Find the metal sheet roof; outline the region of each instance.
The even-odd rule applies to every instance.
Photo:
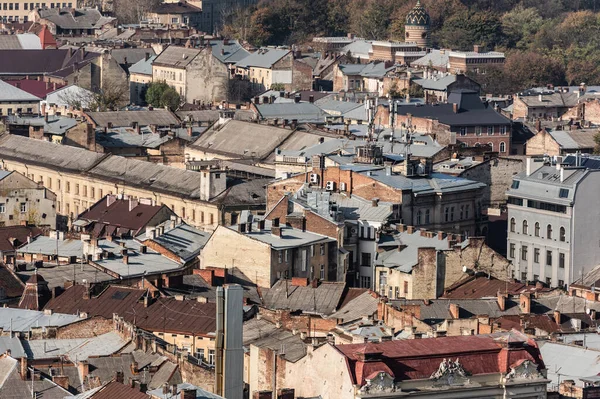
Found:
[[[261,48],[247,56],[238,61],[236,65],[243,68],[253,67],[270,69],[274,64],[285,56],[290,53],[290,50],[284,49]]]
[[[293,311],[301,310],[310,313],[316,313],[324,315],[332,314],[336,309],[341,300],[345,287],[345,283],[327,282],[322,283],[315,288],[311,286],[294,286],[290,280],[280,279],[263,295],[263,302],[264,306],[270,309],[285,309]]]
[[[41,99],[27,92],[0,80],[0,102],[19,102],[32,103],[39,102]]]
[[[68,325],[81,320],[80,316],[69,314],[53,313],[49,315],[41,311],[17,309],[18,308],[0,308],[0,328],[6,331],[25,332],[29,331],[31,327],[63,326]]]
[[[0,353],[3,354],[7,353],[7,351],[10,351],[10,356],[17,359],[21,358],[26,356],[25,352],[20,340],[14,337],[2,336],[0,339]],[[1,382],[2,377],[0,375],[0,387],[2,384],[2,380]]]

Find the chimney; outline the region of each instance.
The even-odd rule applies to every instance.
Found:
[[[521,310],[521,312],[525,314],[529,314],[531,311],[531,297],[529,293],[521,293],[520,295],[519,302]]]
[[[237,227],[237,231],[240,233],[245,233],[246,231],[246,224],[244,223],[239,223]]]
[[[149,52],[146,52],[145,55],[145,61],[148,61],[149,60],[151,56]]]
[[[69,377],[64,375],[61,375],[57,376],[52,376],[52,381],[57,385],[58,385],[64,389],[67,390],[69,389]]]
[[[296,94],[294,98],[294,102],[296,103],[300,103],[301,97],[299,94]]]
[[[129,212],[131,212],[139,205],[139,201],[136,199],[132,199],[130,196],[129,201]]]
[[[556,310],[554,312],[554,320],[557,325],[560,325],[562,320],[562,319],[560,311]]]
[[[497,298],[498,306],[501,311],[505,311],[506,309],[506,295],[502,293],[499,291],[497,294]]]
[[[539,94],[538,97],[539,102],[543,102],[543,95],[541,94]]]
[[[397,230],[398,232],[402,232],[406,231],[406,226],[403,224],[397,224]]]
[[[314,95],[311,94],[309,97],[309,103],[314,103]]]
[[[456,115],[457,112],[458,114],[459,108],[458,104],[454,103],[452,104],[453,106],[453,111]]]
[[[84,383],[86,379],[89,374],[89,364],[87,360],[79,361],[77,365],[80,377]]]
[[[444,232],[442,231],[438,231],[437,236],[438,240],[444,240]]]
[[[274,236],[278,237],[282,237],[282,228],[278,226],[272,226],[271,229],[271,234]]]
[[[372,207],[378,207],[379,199],[380,198],[373,198],[372,201]]]
[[[526,159],[526,176],[529,176],[538,169],[536,167],[534,170],[535,159],[529,157],[527,158]]]
[[[181,391],[181,399],[196,399],[197,395],[196,393],[196,389],[184,389],[182,390]]]
[[[130,367],[132,375],[133,374],[137,374],[139,373],[138,364],[136,361],[132,361]]]
[[[123,384],[124,382],[124,373],[121,371],[116,371],[115,374],[115,381],[120,383]]]
[[[473,47],[473,51],[478,54],[480,53],[481,49],[480,45],[474,45]]]
[[[139,249],[140,251],[140,253],[145,254],[147,253],[147,246],[145,245],[140,245]]]
[[[407,233],[409,234],[413,234],[414,232],[414,226],[407,226]]]
[[[449,308],[450,316],[451,314],[452,319],[459,319],[459,314],[460,308],[458,304],[450,303]]]
[[[27,359],[26,357],[22,357],[20,360],[20,375],[22,380],[27,380],[28,374],[28,368]]]
[[[258,230],[261,231],[265,229],[265,220],[258,220],[257,225]]]
[[[187,129],[187,134],[190,138],[191,137],[193,136],[193,127],[191,126],[190,125]]]
[[[129,255],[123,255],[123,263],[127,265],[128,263],[129,265]]]

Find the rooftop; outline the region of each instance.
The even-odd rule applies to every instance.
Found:
[[[297,280],[292,280],[280,279],[269,289],[263,295],[263,303],[266,308],[273,309],[284,309],[292,311],[302,311],[308,313],[312,313],[325,315],[329,315],[335,312],[344,292],[345,283],[328,282],[324,282],[320,284],[315,288],[310,285],[301,286],[293,283]]]
[[[104,25],[110,23],[115,20],[115,18],[103,16],[97,8],[79,8],[75,9],[61,8],[42,8],[38,10],[41,19],[45,19],[51,22],[61,29],[100,29]]]
[[[176,116],[170,111],[163,109],[155,109],[151,110],[125,111],[90,112],[86,113],[97,127],[108,127],[110,123],[114,127],[131,127],[133,122],[141,124],[139,126],[148,126],[155,125],[158,127],[168,127],[172,125],[178,126],[180,123]]]
[[[153,63],[154,66],[165,66],[175,68],[181,68],[185,69],[201,52],[201,49],[171,45],[170,45],[159,54],[155,59]]]
[[[22,341],[23,346],[28,358],[33,360],[52,359],[59,359],[64,356],[73,362],[87,360],[89,357],[106,356],[119,352],[128,342],[122,338],[118,332],[114,331],[90,338],[66,339],[49,339],[27,340]]]
[[[291,332],[282,328],[279,328],[274,324],[264,319],[253,318],[245,322],[243,326],[243,345],[246,347],[253,345],[260,348],[266,348],[279,351],[284,347],[285,353],[283,356],[287,361],[296,362],[306,355],[306,347],[299,334],[295,335]]]
[[[268,120],[277,119],[281,121],[287,120],[290,124],[294,119],[298,123],[309,123],[324,124],[329,114],[314,104],[303,102],[298,103],[292,102],[287,103],[259,104],[255,105],[261,120]]]
[[[81,320],[81,319],[78,315],[57,313],[47,314],[42,311],[28,310],[13,308],[6,308],[2,307],[0,310],[0,328],[7,332],[11,330],[17,332],[27,332],[33,327],[55,326],[58,327],[68,325]]]
[[[256,51],[243,58],[235,64],[239,67],[246,68],[253,67],[270,69],[273,65],[285,56],[289,54],[291,50],[283,49],[261,48]]]
[[[0,103],[3,102],[9,103],[12,102],[24,102],[31,103],[40,101],[40,98],[35,96],[31,94],[26,91],[16,87],[4,81],[0,80]]]

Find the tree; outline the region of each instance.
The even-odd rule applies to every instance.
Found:
[[[150,84],[146,93],[146,101],[149,105],[162,108],[167,107],[174,112],[179,106],[181,101],[180,96],[174,88],[170,86],[164,81],[158,81]]]
[[[386,39],[388,34],[388,30],[391,20],[392,9],[391,2],[384,0],[375,0],[369,2],[363,11],[354,22],[353,31],[361,37],[371,40],[379,40]]]
[[[137,24],[146,19],[148,13],[152,12],[160,4],[160,0],[114,0],[114,12],[121,24],[126,23],[130,23]]]
[[[521,49],[529,48],[528,47],[543,24],[543,20],[539,14],[536,8],[524,8],[521,4],[516,7],[502,16],[502,30],[505,36],[506,43],[505,44],[510,47],[515,47]]]
[[[457,13],[447,19],[444,24],[439,34],[438,38],[442,47],[450,48],[460,50],[471,50],[474,44],[479,44],[492,49],[496,47],[502,40],[502,34],[501,25],[499,20],[497,14],[490,12],[476,12],[465,10]]]
[[[126,82],[112,79],[106,79],[103,83],[102,87],[95,92],[84,90],[72,90],[63,92],[60,96],[60,100],[70,107],[75,109],[101,111],[105,111],[116,110],[126,105],[129,101],[129,88]]]

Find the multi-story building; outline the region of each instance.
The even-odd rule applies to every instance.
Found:
[[[271,89],[272,85],[284,86],[287,90],[291,90],[291,86],[293,82],[293,71],[294,55],[292,51],[286,49],[262,48],[240,60],[236,65],[236,74],[249,81],[257,91],[263,91]]]
[[[14,86],[0,80],[0,117],[8,115],[19,114],[33,114],[39,112],[39,106],[40,98],[37,97],[21,89],[18,84]]]
[[[9,2],[4,2],[0,3],[0,20],[5,23],[8,22],[26,22],[30,21],[30,13],[38,8],[73,8],[74,3],[76,7],[78,3],[71,0],[67,2],[53,2],[55,1],[32,2],[25,0],[12,0]]]
[[[56,228],[56,203],[57,195],[44,187],[39,185],[32,180],[17,172],[0,171],[0,226],[14,226],[26,224],[40,226],[45,226],[53,229]]]
[[[515,176],[511,188],[507,191],[508,201],[508,229],[507,258],[513,262],[514,278],[530,281],[540,281],[554,287],[567,285],[580,278],[584,272],[600,264],[600,250],[598,246],[600,239],[600,231],[597,227],[597,222],[600,218],[600,208],[595,206],[600,182],[600,171],[597,158],[583,158],[579,156],[569,156],[561,162],[560,157],[554,166],[532,158],[527,158],[526,171]]]
[[[183,2],[164,2],[160,4],[149,13],[146,16],[148,22],[169,26],[180,26],[199,27],[202,15],[202,10],[189,2]]]
[[[152,56],[148,55],[146,58],[141,60],[129,68],[129,76],[130,98],[131,103],[138,105],[147,105],[145,97],[147,89],[153,79],[152,64],[156,56]]]

